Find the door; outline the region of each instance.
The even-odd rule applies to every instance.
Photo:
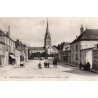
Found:
[[[89,62],[91,66],[92,69],[92,50],[89,51],[87,51],[86,54],[86,63]]]

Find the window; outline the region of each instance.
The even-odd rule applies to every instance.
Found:
[[[10,44],[10,38],[9,40],[9,46]]]
[[[6,44],[7,42],[7,37],[6,39]]]
[[[97,45],[97,50],[98,48],[98,43]]]
[[[78,50],[78,45],[76,45],[76,53]]]
[[[72,51],[74,51],[73,45],[72,47]]]
[[[78,60],[78,54],[76,54],[76,60]]]

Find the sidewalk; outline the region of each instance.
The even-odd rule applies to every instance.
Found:
[[[73,67],[77,67],[77,65],[69,63],[63,62],[59,62],[60,65],[61,63],[64,67],[64,64],[66,66],[67,65]]]
[[[79,68],[78,65],[73,64],[69,63],[62,62],[58,63],[60,64],[65,67],[67,66],[65,65],[69,66]],[[91,67],[90,72],[92,72],[98,74],[98,70],[92,69]]]
[[[98,74],[98,70],[92,69],[90,71]]]
[[[16,64],[14,65],[8,65],[1,67],[0,68],[0,73],[2,73],[13,68],[17,66]]]

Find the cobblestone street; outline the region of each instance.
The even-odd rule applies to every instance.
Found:
[[[38,80],[51,80],[49,81],[54,80],[59,81],[64,80],[62,81],[77,80],[90,80],[88,81],[98,80],[98,75],[95,73],[90,72],[86,71],[79,70],[78,68],[69,66],[67,65],[63,65],[63,66],[60,64],[57,65],[57,68],[56,68],[53,66],[51,61],[50,61],[51,63],[49,68],[44,68],[44,64],[43,64],[45,60],[43,60],[41,61],[42,65],[42,69],[39,69],[37,66],[40,61],[38,60],[32,60],[28,61],[25,65],[25,67],[20,68],[20,66],[16,66],[1,72],[0,73],[0,80],[35,80],[33,81]]]

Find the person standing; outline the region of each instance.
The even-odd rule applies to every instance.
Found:
[[[57,68],[57,60],[58,59],[54,58],[53,63],[54,67]]]
[[[42,64],[40,62],[38,65],[39,70],[40,69],[42,69]]]

